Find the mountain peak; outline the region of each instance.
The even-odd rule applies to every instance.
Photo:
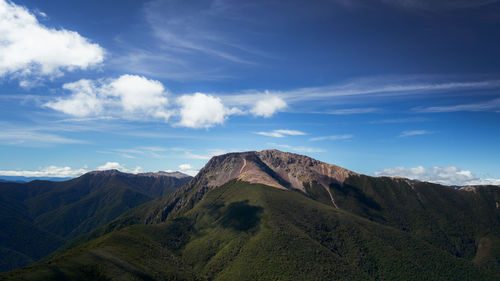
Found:
[[[93,175],[109,176],[113,176],[119,174],[127,174],[116,169],[111,169],[109,170],[98,170],[89,172],[86,174]]]
[[[181,179],[190,177],[192,177],[188,175],[178,171],[171,172],[161,171],[157,171],[159,172],[155,172],[139,173],[136,175],[141,176],[159,177],[163,177],[165,176],[167,177],[171,177],[179,179]]]
[[[346,178],[356,173],[335,165],[328,164],[303,155],[280,151],[275,149],[254,151],[234,153],[229,153],[213,157],[190,183],[185,188],[190,189],[196,186],[202,187],[202,193],[207,189],[211,189],[224,184],[231,180],[236,179],[252,183],[262,184],[285,190],[300,190],[307,193],[305,186],[311,185],[315,182],[323,186],[329,194],[328,187],[332,184],[338,184],[342,185]],[[336,206],[332,195],[330,194],[332,204]]]

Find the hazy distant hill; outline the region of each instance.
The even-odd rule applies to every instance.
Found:
[[[121,280],[500,280],[500,186],[485,186],[461,190],[435,184],[383,177],[377,178],[362,175],[300,155],[271,150],[255,152],[233,153],[212,158],[194,179],[171,194],[135,208],[103,227],[73,241],[58,252],[57,256],[24,269],[5,273],[0,277],[15,280],[74,280],[78,279]]]
[[[171,173],[126,174],[115,170],[92,172],[71,180],[62,182],[43,181],[37,180],[26,183],[0,182],[0,270],[3,271],[29,264],[43,257],[56,249],[70,239],[104,225],[117,217],[127,210],[148,201],[170,193],[190,180],[190,176]]]

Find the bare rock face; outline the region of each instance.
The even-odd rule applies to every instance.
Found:
[[[263,150],[238,153],[231,153],[213,157],[190,183],[189,183],[182,189],[185,191],[195,187],[202,187],[199,192],[203,192],[203,194],[199,194],[199,198],[208,190],[224,184],[231,180],[236,179],[252,183],[258,183],[285,190],[296,189],[306,192],[304,186],[305,182],[310,184],[314,181],[324,186],[330,194],[328,187],[333,183],[342,184],[347,177],[356,173],[346,169],[319,161],[306,156],[275,150]],[[335,204],[332,196],[332,203]]]
[[[192,181],[192,185],[205,186],[212,188],[222,185],[233,179],[238,179],[246,182],[263,184],[281,189],[298,189],[305,192],[304,183],[311,183],[315,181],[325,186],[335,183],[342,184],[347,177],[356,173],[343,168],[316,160],[306,156],[274,150],[265,150],[261,151],[254,151],[239,153],[231,153],[219,156],[213,157]]]
[[[348,176],[355,174],[355,173],[346,169],[319,161],[306,156],[290,153],[283,152],[276,150],[265,150],[257,152],[260,159],[277,174],[280,178],[289,183],[288,188],[292,188],[301,190],[305,192],[304,183],[311,183],[315,181],[326,187],[333,183],[343,184],[343,183]]]
[[[313,181],[323,186],[329,195],[333,206],[338,208],[329,188],[331,184],[343,184],[346,178],[356,173],[343,168],[316,160],[306,156],[275,150],[263,150],[238,153],[230,153],[213,157],[199,172],[192,180],[176,191],[168,202],[160,208],[151,213],[146,222],[163,221],[170,213],[192,205],[196,201],[201,200],[206,192],[235,179],[252,183],[262,184],[272,187],[285,190],[291,190],[295,189],[307,193],[304,183],[312,186]]]

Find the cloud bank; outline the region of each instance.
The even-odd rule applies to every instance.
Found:
[[[60,96],[51,101],[47,102],[42,106],[76,117],[112,117],[121,119],[138,120],[158,119],[168,122],[173,115],[180,120],[172,124],[176,126],[198,129],[203,128],[209,128],[217,125],[221,125],[232,115],[252,114],[257,117],[269,118],[287,106],[284,100],[276,96],[269,95],[259,96],[250,102],[244,101],[232,107],[226,106],[221,98],[213,95],[197,92],[193,94],[187,94],[177,97],[174,103],[170,103],[167,97],[168,93],[162,83],[142,76],[125,74],[115,79],[88,80],[84,79],[74,82],[64,84],[62,88],[71,94],[64,96]]]
[[[85,168],[77,169],[73,169],[70,167],[47,166],[39,170],[22,170],[18,171],[12,170],[0,170],[0,175],[7,176],[37,177],[76,177],[88,172]]]
[[[53,165],[45,167],[36,170],[0,170],[0,175],[5,176],[11,176],[34,177],[43,177],[66,178],[72,178],[80,176],[90,171],[86,166],[82,168],[78,169],[74,169],[70,167],[66,166],[62,167]],[[107,162],[102,165],[97,167],[96,170],[106,170],[115,169],[123,172],[130,173],[139,173],[144,172],[142,168],[138,166],[134,168],[130,169],[121,164],[117,162]]]
[[[495,185],[500,185],[500,179],[484,179],[477,176],[468,170],[462,170],[454,166],[442,167],[435,166],[427,169],[421,166],[411,168],[399,167],[384,169],[375,173],[376,176],[380,176],[401,177],[423,181],[436,183],[446,185],[462,186],[473,185],[486,185],[490,184]]]

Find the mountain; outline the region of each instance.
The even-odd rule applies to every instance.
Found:
[[[54,181],[65,181],[70,180],[73,178],[67,177],[34,177],[14,176],[1,176],[0,174],[0,182],[16,182],[20,183],[29,182],[35,180]]]
[[[29,264],[47,255],[71,239],[105,225],[126,211],[143,203],[170,193],[190,180],[190,176],[173,173],[162,173],[128,174],[114,170],[90,172],[72,180],[61,182],[54,182],[37,180],[26,183],[0,182],[0,271],[8,270]]]
[[[70,242],[49,260],[42,261],[27,268],[4,273],[0,277],[10,280],[243,280],[500,280],[500,186],[484,186],[459,190],[451,187],[399,178],[370,177],[300,155],[272,150],[217,155],[188,183],[171,194],[134,208],[105,226]]]

